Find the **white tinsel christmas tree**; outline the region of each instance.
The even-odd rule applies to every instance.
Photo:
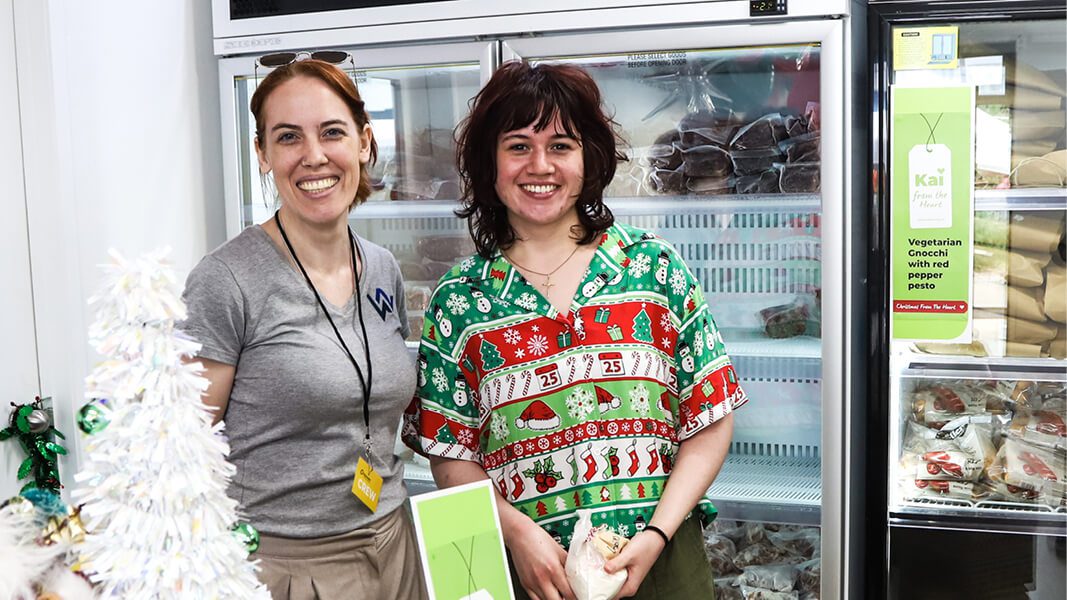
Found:
[[[127,599],[230,598],[269,600],[269,594],[257,580],[245,545],[230,532],[237,520],[236,503],[224,493],[235,468],[225,460],[229,450],[200,395],[207,386],[199,364],[186,364],[182,359],[194,356],[200,345],[175,330],[175,323],[187,316],[173,270],[163,262],[166,250],[128,261],[112,250],[113,264],[105,266],[106,276],[102,291],[89,301],[96,308],[96,319],[89,329],[90,344],[107,359],[86,378],[86,398],[108,400],[92,407],[96,412],[91,428],[80,422],[87,436],[85,468],[77,475],[73,498],[84,505],[81,512],[88,534],[78,549],[85,568],[103,596]]]

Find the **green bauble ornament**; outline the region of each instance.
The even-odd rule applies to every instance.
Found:
[[[232,532],[235,538],[243,544],[249,554],[257,552],[260,542],[260,534],[253,526],[248,523],[238,523],[233,527]]]
[[[107,403],[107,399],[94,399],[82,406],[77,415],[77,423],[79,428],[85,433],[91,435],[99,432],[106,428],[110,421],[106,407]]]

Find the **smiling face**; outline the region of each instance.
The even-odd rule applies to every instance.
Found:
[[[520,238],[534,231],[562,227],[568,229],[579,222],[575,206],[582,188],[584,173],[584,162],[582,149],[578,140],[567,135],[557,116],[542,131],[535,131],[532,124],[523,128],[504,132],[499,136],[496,152],[496,194],[507,209],[509,222]]]
[[[348,213],[355,200],[362,168],[370,159],[371,130],[369,124],[359,128],[346,102],[322,81],[309,77],[297,77],[280,84],[263,103],[263,135],[255,141],[261,173],[272,173],[286,217],[294,218],[313,226],[335,225],[339,221],[346,222]]]

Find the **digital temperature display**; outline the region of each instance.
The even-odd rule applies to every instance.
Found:
[[[787,14],[787,0],[750,0],[750,16],[759,16],[782,15]]]

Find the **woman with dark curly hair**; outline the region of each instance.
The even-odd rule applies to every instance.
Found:
[[[699,517],[715,514],[705,494],[725,459],[732,432],[732,411],[746,401],[695,277],[671,246],[650,232],[616,223],[602,196],[622,156],[613,120],[604,113],[600,91],[586,72],[571,65],[504,64],[476,97],[459,136],[459,169],[466,188],[460,216],[466,217],[479,254],[465,259],[442,278],[430,302],[420,353],[420,385],[405,418],[404,439],[430,458],[435,479],[442,488],[487,478],[495,483],[504,538],[511,557],[518,596],[547,600],[574,597],[563,568],[578,510],[589,509],[593,525],[608,525],[631,540],[605,568],[628,573],[620,595],[648,598],[712,598],[714,585],[704,555]]]

